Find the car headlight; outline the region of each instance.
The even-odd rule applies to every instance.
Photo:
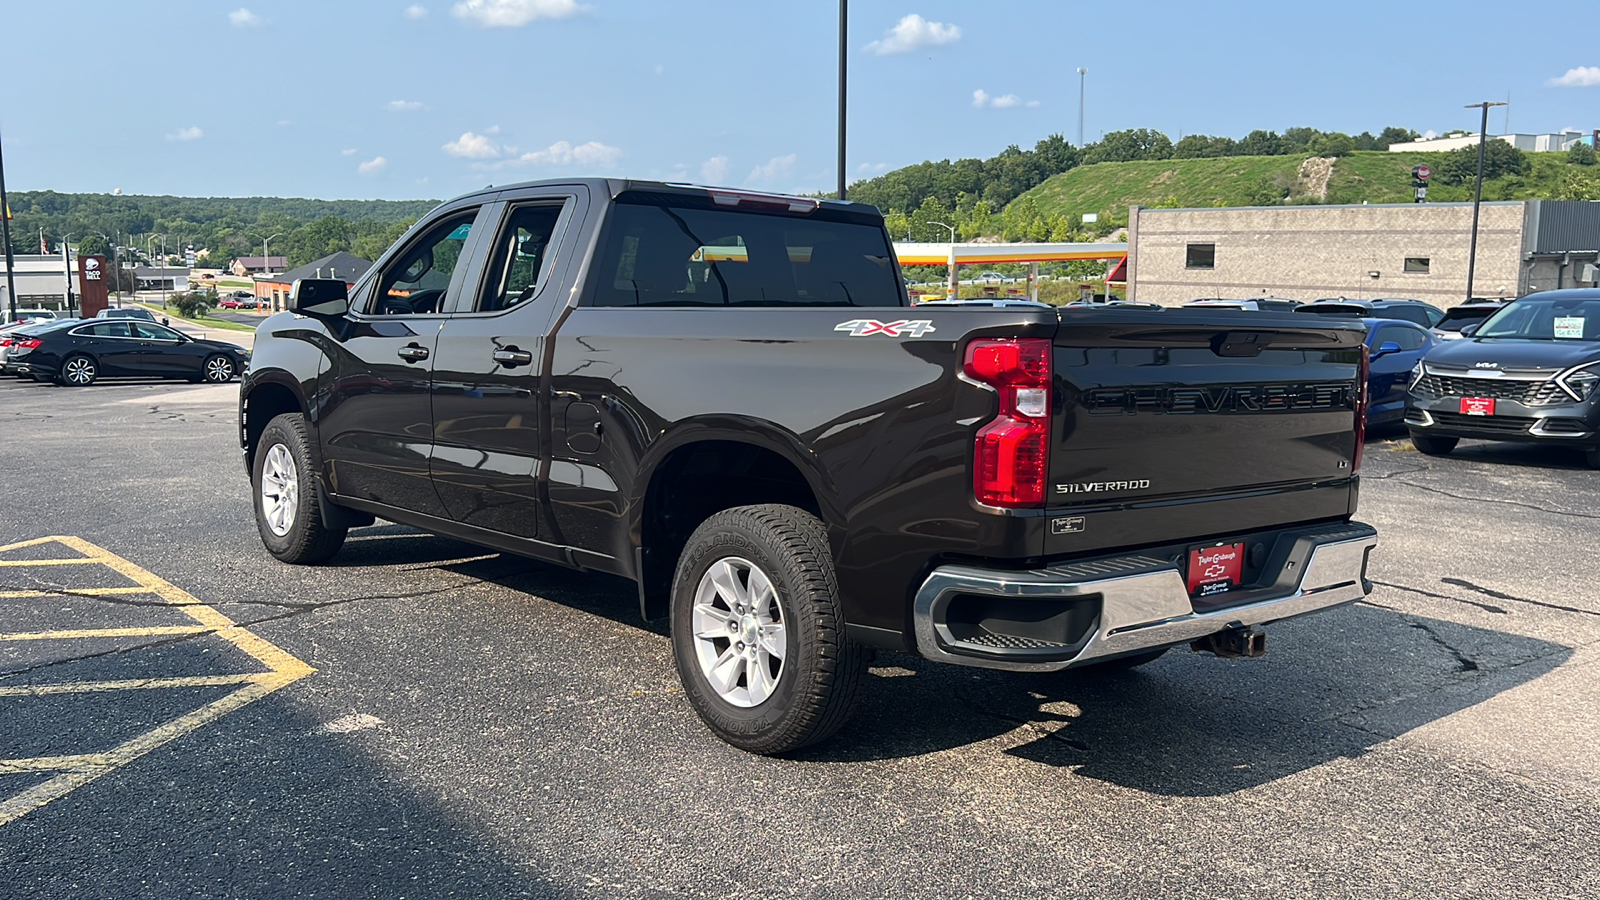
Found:
[[[1425,367],[1420,359],[1414,366],[1410,373],[1410,378],[1407,386],[1413,389],[1425,374]]]
[[[1583,402],[1591,396],[1600,382],[1600,373],[1596,373],[1591,367],[1598,364],[1590,363],[1566,371],[1556,376],[1555,382],[1576,401]]]

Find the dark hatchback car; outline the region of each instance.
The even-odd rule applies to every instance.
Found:
[[[1301,305],[1295,309],[1296,313],[1305,314],[1396,319],[1411,322],[1425,328],[1432,328],[1445,317],[1444,311],[1420,300],[1399,298],[1364,300],[1355,300],[1343,298],[1328,298]]]
[[[1585,450],[1589,467],[1600,467],[1600,288],[1537,292],[1512,302],[1478,325],[1467,338],[1437,344],[1412,373],[1405,423],[1418,450],[1428,454],[1448,454],[1462,438],[1560,444]]]
[[[249,351],[225,342],[195,339],[159,324],[133,319],[110,318],[68,323],[36,332],[13,345],[7,366],[38,380],[53,380],[65,385],[88,386],[103,376],[142,376],[184,378],[197,382],[224,383],[247,370]]]

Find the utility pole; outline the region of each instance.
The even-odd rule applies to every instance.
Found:
[[[14,273],[14,259],[11,242],[10,229],[11,212],[5,188],[3,158],[3,150],[0,150],[0,241],[4,246],[4,256],[6,267],[7,300],[9,304],[9,313],[8,322],[16,319],[17,304]]]
[[[1466,301],[1471,302],[1474,292],[1475,260],[1478,235],[1486,141],[1486,134],[1488,115],[1491,107],[1509,105],[1502,102],[1484,102],[1463,107],[1481,109],[1480,139],[1478,149],[1476,174],[1466,291]]]
[[[838,199],[843,202],[846,198],[846,113],[847,91],[847,59],[848,5],[847,0],[840,0],[839,13],[839,65],[838,88],[838,124],[837,128],[838,140]]]
[[[1076,70],[1080,77],[1080,96],[1078,130],[1078,149],[1081,151],[1084,145],[1084,114],[1085,86],[1087,69],[1079,66]]]

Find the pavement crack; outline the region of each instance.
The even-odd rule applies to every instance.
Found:
[[[1432,626],[1421,620],[1407,618],[1407,626],[1422,631],[1432,640],[1451,654],[1458,663],[1458,672],[1465,672],[1478,671],[1480,667],[1477,662],[1468,657],[1461,651],[1445,640]]]
[[[1505,615],[1510,613],[1507,609],[1495,605],[1434,592],[1404,585],[1374,580],[1373,584],[1424,596],[1435,599],[1447,600],[1477,607],[1488,612]],[[1452,583],[1450,579],[1442,579],[1447,583]],[[1517,598],[1503,597],[1500,599],[1521,599]]]
[[[1490,597],[1533,605],[1556,610],[1596,616],[1600,616],[1600,611],[1590,610],[1510,595],[1493,589],[1483,587],[1462,579],[1450,577],[1443,577],[1440,582],[1451,585],[1464,588]]]
[[[216,629],[207,630],[169,637],[136,645],[120,647],[43,662],[16,670],[0,671],[0,680],[26,675],[67,664],[92,660],[151,649],[175,645],[197,638],[215,635]]]
[[[1559,516],[1587,519],[1600,519],[1600,514],[1595,514],[1558,510],[1535,504],[1500,498],[1472,496],[1454,493],[1446,490],[1409,481],[1401,480],[1400,484],[1420,490],[1468,502],[1497,504],[1518,507]]]
[[[191,603],[175,603],[163,599],[147,600],[133,599],[124,595],[108,595],[96,593],[92,590],[79,590],[31,585],[0,585],[0,591],[27,592],[56,597],[91,600],[112,605],[132,607],[181,607],[202,605],[198,601]]]

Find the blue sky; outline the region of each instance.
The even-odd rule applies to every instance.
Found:
[[[229,0],[82,0],[69,4],[0,0],[0,126],[9,188],[225,196],[263,195],[332,198],[444,198],[489,184],[577,174],[620,175],[797,191],[830,189],[834,185],[838,5],[834,0]],[[985,157],[1058,131],[1077,143],[1079,65],[1088,69],[1085,137],[1133,127],[1227,135],[1302,125],[1353,133],[1395,125],[1440,132],[1477,126],[1468,102],[1510,99],[1513,131],[1600,128],[1600,51],[1559,24],[1593,21],[1593,1],[1542,3],[1534,21],[1482,0],[1416,6],[1361,0],[1310,7],[1271,1],[1078,3],[1071,0],[855,0],[850,5],[849,168],[854,179],[925,159]]]

